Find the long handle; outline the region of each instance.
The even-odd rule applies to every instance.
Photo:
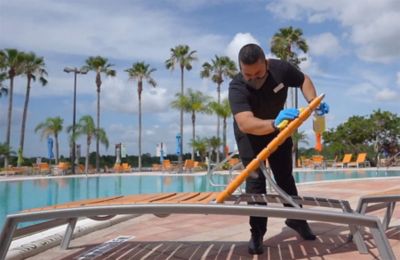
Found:
[[[225,190],[219,193],[216,199],[216,203],[222,203],[228,197],[244,182],[251,172],[255,171],[259,166],[260,162],[265,161],[288,137],[292,135],[295,131],[311,114],[314,110],[318,107],[325,95],[322,94],[316,98],[301,112],[297,118],[289,123],[287,127],[282,130],[257,156],[256,158],[252,160],[240,174],[225,188]]]

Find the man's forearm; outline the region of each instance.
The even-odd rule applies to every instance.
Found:
[[[246,116],[246,118],[241,117],[241,115],[236,115],[240,117],[235,117],[238,124],[239,129],[244,133],[256,135],[266,135],[274,132],[276,129],[274,126],[274,120],[270,119],[266,120],[260,119],[256,117],[252,116]]]

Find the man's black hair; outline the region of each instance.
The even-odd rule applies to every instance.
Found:
[[[239,64],[242,63],[248,65],[256,63],[259,59],[265,60],[265,55],[261,47],[255,44],[247,44],[240,49],[238,57],[239,57]]]

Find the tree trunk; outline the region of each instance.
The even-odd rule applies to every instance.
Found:
[[[96,140],[96,170],[97,174],[100,170],[100,167],[99,162],[100,164],[99,147],[99,138],[98,134],[100,127],[100,85],[98,85],[97,88],[97,115]]]
[[[192,144],[195,140],[195,122],[196,118],[195,113],[196,112],[192,111],[192,130],[193,128],[192,135]],[[194,160],[195,158],[195,149],[193,145],[192,148],[192,154],[191,159]]]
[[[59,156],[59,144],[58,137],[58,133],[54,133],[55,141],[56,155],[55,159],[55,163],[58,164]],[[75,164],[72,164],[72,168],[73,166]]]
[[[89,160],[90,144],[91,143],[90,140],[89,135],[87,138],[87,147],[86,152],[85,167],[85,172],[86,176],[88,174]]]
[[[13,96],[13,92],[14,76],[12,75],[10,75],[10,86],[8,95],[9,99],[8,113],[7,122],[6,143],[5,141],[6,146],[10,148],[11,151],[10,142],[11,131],[12,115],[12,110]],[[9,154],[6,154],[4,158],[4,167],[7,168],[8,168],[9,158]]]
[[[183,123],[184,125],[183,118],[183,110],[181,107],[180,114],[180,142],[179,146],[180,144],[179,150],[180,148],[180,154],[178,158],[179,167],[179,171],[182,172],[183,168]],[[185,67],[181,66],[181,94],[183,97],[184,93],[184,68]]]
[[[219,141],[220,135],[220,118],[218,114],[217,117],[217,137]],[[217,165],[220,161],[220,146],[219,144],[216,150],[217,154],[216,160],[217,162],[216,161]],[[220,87],[221,83],[218,83],[217,88],[217,95],[218,93],[217,101],[219,105],[220,103]]]
[[[223,144],[224,150],[223,148],[224,153],[224,157],[225,159],[228,155],[225,148],[226,148],[227,143],[227,139],[226,132],[227,126],[226,117],[224,117],[223,120]]]
[[[21,125],[20,142],[18,151],[20,151],[20,155],[23,159],[24,140],[26,124],[27,116],[28,105],[29,103],[30,90],[31,76],[28,75],[27,78],[27,84],[25,100],[24,105],[22,122]],[[19,159],[16,166],[21,167],[21,162]]]
[[[142,151],[141,147],[142,129],[142,120],[141,101],[141,97],[143,86],[143,82],[140,80],[139,79],[138,86],[138,93],[139,105],[138,103],[139,109],[139,126],[138,145],[138,154],[139,152],[138,159],[138,169],[140,173],[142,166],[142,157],[141,159]]]

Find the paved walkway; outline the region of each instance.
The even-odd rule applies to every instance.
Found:
[[[179,215],[175,214],[164,218],[159,218],[152,215],[139,216],[105,229],[97,231],[73,240],[68,250],[62,250],[56,247],[28,259],[79,259],[79,256],[87,255],[91,252],[92,257],[83,259],[274,259],[341,259],[380,259],[373,240],[369,234],[365,234],[369,254],[363,255],[359,254],[353,243],[346,243],[348,232],[347,227],[343,225],[319,222],[311,222],[310,225],[318,237],[316,241],[304,241],[291,230],[285,226],[283,219],[269,219],[268,231],[264,239],[265,254],[258,256],[252,256],[247,253],[247,243],[249,236],[248,217],[237,216],[197,215]],[[400,178],[391,178],[389,179],[378,179],[350,180],[299,185],[300,194],[304,196],[320,196],[348,200],[354,209],[360,195],[396,188],[400,188]],[[391,226],[386,233],[397,258],[400,259],[400,208],[398,204],[392,220]],[[121,243],[105,243],[122,235],[128,240]],[[383,211],[376,214],[382,215]]]

